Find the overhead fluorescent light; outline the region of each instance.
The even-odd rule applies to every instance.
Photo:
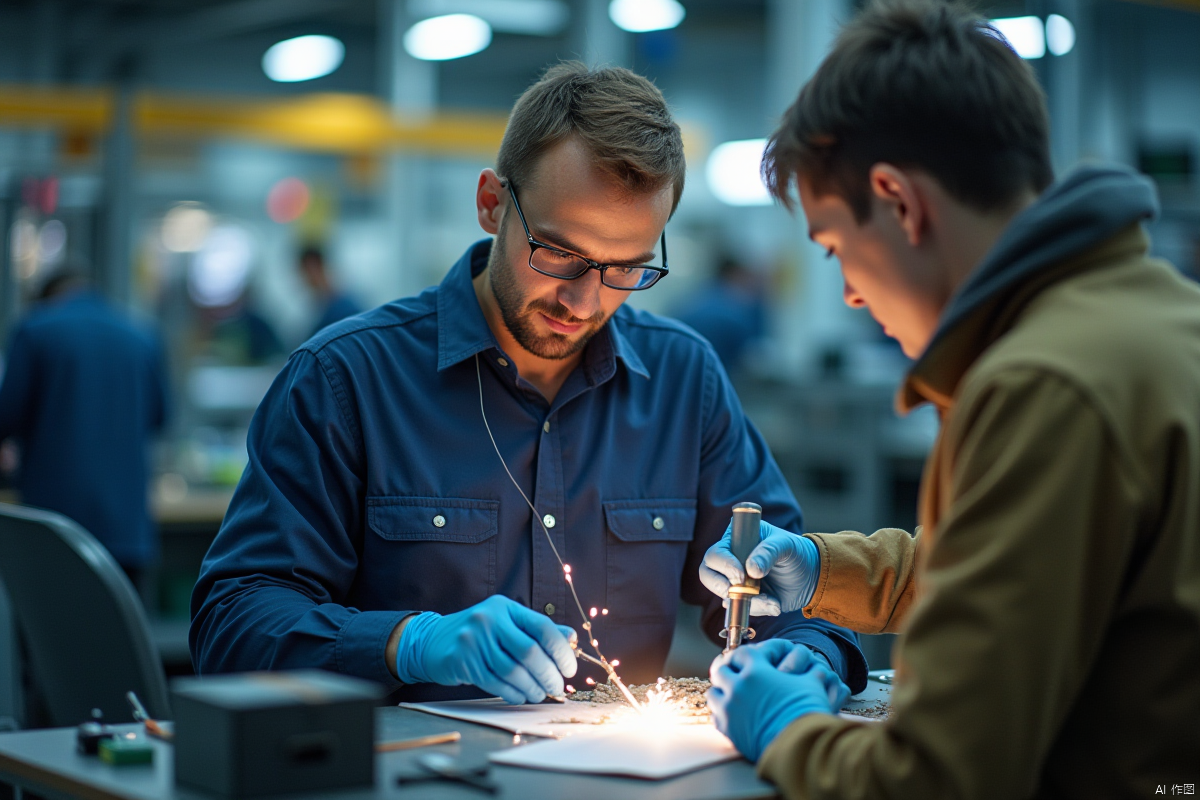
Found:
[[[410,28],[403,37],[404,47],[409,54],[418,59],[436,61],[462,58],[482,51],[491,43],[492,29],[486,21],[474,15],[457,13],[430,18],[417,23]]]
[[[561,0],[408,0],[408,10],[411,17],[420,18],[442,16],[459,13],[476,16],[487,22],[495,32],[526,35],[553,36],[563,31],[569,22],[570,12],[566,3]]]
[[[334,37],[318,35],[307,35],[278,42],[266,51],[262,62],[263,68],[268,77],[277,82],[297,82],[315,79],[330,74],[342,64],[345,50],[343,43]]]
[[[631,32],[644,32],[674,28],[682,22],[686,14],[684,7],[676,0],[612,0],[609,6],[609,17],[619,28]]]
[[[1051,14],[1046,21],[1045,35],[1048,47],[1051,53],[1056,56],[1063,56],[1072,50],[1076,40],[1076,35],[1074,27],[1068,19],[1058,14]]]
[[[1038,16],[1023,16],[1019,17],[992,19],[990,22],[993,27],[1021,58],[1029,60],[1043,58],[1046,48],[1045,26]]]
[[[715,147],[707,160],[706,177],[709,188],[720,201],[728,205],[739,206],[753,206],[770,205],[773,201],[761,174],[761,164],[766,144],[766,139],[753,139],[726,142]]]

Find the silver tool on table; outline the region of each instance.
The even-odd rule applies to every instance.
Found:
[[[744,582],[730,586],[724,629],[720,635],[727,640],[724,652],[728,653],[755,636],[755,630],[749,627],[749,615],[752,598],[760,593],[759,580],[749,577],[745,572],[746,559],[761,540],[760,532],[761,506],[746,501],[733,506],[731,545],[731,551],[743,566]]]
[[[416,765],[424,772],[415,774],[405,774],[397,777],[396,782],[400,785],[437,780],[458,782],[489,794],[497,793],[499,786],[486,777],[489,767],[487,763],[476,766],[462,766],[452,757],[446,754],[434,752],[421,755],[416,760]]]

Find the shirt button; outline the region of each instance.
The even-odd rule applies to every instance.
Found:
[[[503,367],[507,367],[509,362],[504,358],[503,359],[502,357],[497,359],[498,364]]]
[[[440,528],[444,527],[446,523],[445,517],[439,514],[433,518],[433,523],[435,527]]]
[[[556,518],[552,515],[548,514],[543,517],[543,524],[548,528],[553,528],[556,524]]]
[[[657,517],[657,516],[653,519],[652,524],[655,530],[661,531],[665,526],[665,522],[662,517]]]
[[[544,607],[544,611],[546,615],[553,615],[556,609],[555,605],[552,603],[547,603]]]
[[[543,430],[546,434],[550,432],[550,425],[549,421],[545,421],[543,425]]]

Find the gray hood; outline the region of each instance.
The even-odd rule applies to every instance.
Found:
[[[1109,166],[1089,166],[1076,169],[1050,187],[1033,203],[1015,217],[983,260],[958,289],[951,299],[925,352],[930,353],[941,339],[985,302],[1042,271],[1096,246],[1138,221],[1155,217],[1159,210],[1156,189],[1149,179],[1123,167]]]

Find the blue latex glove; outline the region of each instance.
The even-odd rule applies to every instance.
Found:
[[[750,612],[754,616],[777,615],[802,609],[810,603],[820,577],[820,556],[816,544],[807,538],[760,521],[760,543],[751,552],[747,560],[745,571],[752,578],[762,579],[761,594],[752,598]],[[721,539],[707,550],[700,568],[700,579],[709,590],[728,601],[729,585],[744,582],[743,568],[731,550],[732,523]]]
[[[571,628],[555,624],[546,616],[533,611],[504,596],[496,595],[458,613],[443,616],[429,611],[410,618],[398,641],[396,675],[405,683],[435,683],[445,685],[473,685],[512,704],[539,703],[548,695],[564,697],[564,676],[571,677],[576,673],[577,661],[569,642],[578,638]]]
[[[757,761],[764,751],[788,725],[803,715],[811,713],[836,713],[850,696],[849,688],[806,647],[779,639],[772,639],[759,644],[740,646],[732,654],[719,656],[710,669],[712,686],[707,695],[715,726],[730,739],[740,752],[752,761]]]

